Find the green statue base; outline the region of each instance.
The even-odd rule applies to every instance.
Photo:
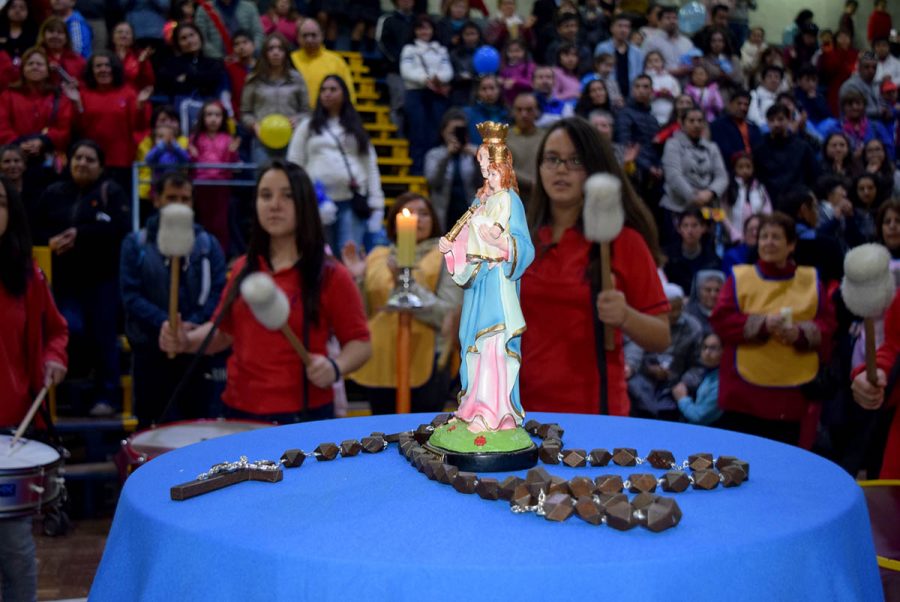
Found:
[[[496,472],[528,469],[536,465],[538,458],[538,449],[527,432],[521,426],[513,429],[475,433],[469,431],[465,422],[454,420],[435,429],[425,447],[444,462],[467,472]]]

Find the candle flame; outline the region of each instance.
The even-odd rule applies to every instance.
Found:
[[[403,208],[401,212],[404,217],[410,217],[411,215],[411,213],[408,208]]]

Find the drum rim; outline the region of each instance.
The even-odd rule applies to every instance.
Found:
[[[31,474],[37,472],[55,469],[61,467],[64,461],[63,454],[55,447],[34,439],[26,439],[24,438],[20,440],[39,444],[50,449],[57,455],[56,459],[46,463],[40,464],[34,464],[26,467],[6,468],[0,467],[0,477],[11,476],[18,476]],[[1,440],[5,437],[0,437],[0,445],[4,444]]]

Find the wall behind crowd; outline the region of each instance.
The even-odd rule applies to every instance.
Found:
[[[792,0],[787,2],[772,0],[757,0],[757,9],[750,12],[750,26],[762,26],[766,32],[766,41],[770,44],[781,44],[783,29],[791,24],[799,11],[805,8],[813,11],[816,23],[821,28],[836,29],[844,8],[844,0]],[[874,5],[873,0],[860,0],[858,9],[854,18],[856,40],[866,40],[866,26]],[[890,2],[886,5],[894,24],[900,23],[900,2]]]

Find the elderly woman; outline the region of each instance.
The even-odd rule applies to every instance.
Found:
[[[865,145],[873,139],[878,139],[883,143],[888,161],[893,161],[895,152],[892,134],[881,122],[867,118],[866,113],[866,100],[858,90],[850,89],[840,97],[841,119],[830,119],[820,124],[819,129],[822,135],[827,138],[830,134],[841,132],[847,135],[851,146],[851,151],[856,158],[862,158]]]
[[[817,425],[811,421],[810,404],[821,400],[813,385],[835,328],[834,309],[814,268],[796,265],[791,257],[797,243],[797,234],[793,220],[786,215],[778,212],[762,217],[758,245],[759,258],[756,265],[737,265],[723,287],[710,321],[725,347],[721,366],[719,404],[725,412],[722,419],[723,427],[788,443],[810,445]]]
[[[713,331],[710,322],[710,316],[716,305],[722,287],[726,280],[725,273],[718,270],[702,269],[696,273],[689,299],[685,306],[685,311],[697,319],[703,329],[704,336]]]
[[[462,289],[455,284],[446,270],[437,243],[441,232],[434,209],[426,198],[415,193],[405,193],[396,199],[387,218],[387,235],[391,245],[377,247],[364,258],[354,243],[347,243],[341,252],[343,260],[361,288],[366,306],[374,353],[372,359],[349,377],[365,387],[373,414],[393,413],[395,409],[398,313],[384,310],[395,287],[398,270],[396,256],[396,217],[404,209],[418,216],[416,236],[416,261],[413,274],[418,284],[436,295],[435,303],[426,310],[415,314],[412,326],[411,400],[414,412],[436,412],[442,409],[448,393],[446,381],[442,384],[435,361],[443,348],[442,327],[447,316],[456,313],[462,302]]]

